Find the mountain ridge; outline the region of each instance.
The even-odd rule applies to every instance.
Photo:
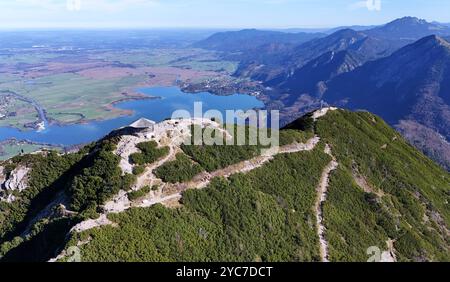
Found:
[[[441,112],[449,104],[445,97],[441,99],[436,94],[429,94],[426,98],[422,92],[435,88],[434,92],[441,88],[444,96],[446,87],[446,76],[438,60],[446,61],[446,52],[436,52],[441,47],[446,46],[450,39],[450,28],[443,24],[431,22],[414,17],[403,17],[383,25],[357,31],[349,29],[340,29],[329,35],[311,40],[296,46],[267,52],[262,49],[258,54],[247,57],[244,55],[235,75],[259,81],[266,87],[270,87],[264,98],[269,108],[280,109],[283,122],[288,122],[313,108],[325,103],[340,106],[344,105],[345,89],[339,89],[342,102],[335,99],[334,87],[349,72],[357,85],[359,80],[368,82],[368,88],[360,87],[361,95],[353,95],[353,99],[363,97],[372,104],[382,107],[389,97],[381,95],[370,96],[365,94],[371,93],[381,85],[391,82],[399,87],[393,95],[399,95],[395,107],[388,103],[384,110],[370,107],[368,109],[379,113],[394,126],[410,137],[410,141],[431,155],[446,168],[450,170],[450,160],[445,148],[449,147],[444,143],[438,144],[439,136],[444,136],[448,142],[446,122],[441,123],[435,119],[447,120],[448,111]],[[366,69],[390,57],[396,52],[405,52],[415,48],[418,55],[411,55],[411,60],[417,63],[416,69],[403,70],[403,65],[407,68],[413,64],[399,59],[381,68],[374,68],[372,73],[366,72],[356,79],[361,68]],[[432,139],[429,146],[424,146],[426,141],[423,137],[418,140],[412,132],[406,132],[405,124],[411,124],[410,128],[416,128],[416,121],[433,130]],[[405,96],[422,96],[422,102],[415,102],[409,105],[400,103]],[[423,87],[412,88],[401,81],[406,79],[410,80],[413,86],[417,81],[422,81]],[[364,103],[359,102],[353,107],[350,102],[348,106],[354,109],[365,108]],[[378,80],[378,84],[372,85],[367,81],[369,77]],[[347,81],[346,85],[352,92],[353,82]],[[416,80],[411,80],[407,75],[415,75]],[[434,62],[429,64],[425,63],[428,58]],[[405,118],[400,129],[400,118]],[[429,58],[432,52],[436,58]]]
[[[324,108],[300,118],[280,132],[282,149],[267,160],[256,152],[243,156],[250,147],[219,148],[214,146],[180,147],[179,153],[190,157],[187,163],[180,157],[173,158],[175,143],[168,143],[163,128],[189,128],[189,121],[169,120],[156,125],[156,136],[150,138],[145,130],[141,132],[121,130],[75,153],[64,155],[48,154],[18,157],[2,164],[7,179],[16,166],[26,166],[31,168],[26,187],[11,204],[0,203],[0,261],[46,261],[55,257],[59,261],[70,260],[70,249],[77,245],[82,261],[366,261],[367,248],[378,245],[387,259],[398,261],[447,261],[449,244],[447,236],[450,213],[444,202],[448,199],[450,175],[404,141],[402,137],[376,116],[367,112],[351,112],[334,108]],[[143,160],[144,172],[136,171],[137,179],[120,182],[111,190],[112,179],[116,179],[126,167],[122,163]],[[41,214],[45,214],[26,235],[21,235],[23,228]],[[240,159],[230,159],[229,164],[217,162],[238,152]],[[207,169],[196,178],[193,163]],[[171,172],[184,175],[184,180],[171,179]],[[204,124],[222,130],[216,123],[204,119]],[[206,178],[209,184],[189,186],[189,183],[201,182]],[[81,223],[87,227],[77,231],[73,227]],[[48,166],[53,166],[54,175],[48,175]],[[163,180],[154,177],[164,170]],[[399,169],[406,162],[409,167]],[[4,217],[5,212],[15,217]],[[209,178],[208,173],[219,177]]]
[[[279,31],[275,31],[252,29],[243,29],[245,30],[223,32],[217,33],[201,41],[194,44],[194,47],[216,50],[216,51],[239,52],[256,50],[262,46],[272,44],[279,44],[294,45],[299,44],[324,35],[320,33],[307,33],[305,32],[291,33]]]
[[[271,54],[267,53],[261,60],[254,60],[254,58],[242,61],[236,75],[244,75],[264,82],[270,86],[275,86],[287,78],[294,71],[301,68],[310,61],[316,59],[327,52],[337,52],[346,50],[350,50],[359,55],[363,62],[379,58],[391,53],[395,48],[390,42],[386,42],[373,38],[367,36],[366,34],[349,29],[344,29],[327,36],[311,40],[296,46],[286,51],[285,50]]]
[[[320,85],[327,82],[331,79],[345,72],[349,72],[362,65],[364,60],[355,52],[345,50],[337,52],[330,51],[311,61],[301,68],[293,72],[293,74],[285,81],[279,87],[289,92],[309,93],[317,98],[321,98],[322,92]]]
[[[329,82],[327,90],[324,95],[324,99],[335,105],[345,105],[350,108],[363,108],[381,115],[392,125],[398,125],[401,120],[418,122],[435,131],[449,140],[450,136],[450,98],[446,91],[450,86],[449,76],[450,58],[450,44],[442,38],[433,35],[422,39],[397,51],[389,57],[368,63],[352,72],[341,76]],[[447,165],[450,160],[444,160]]]
[[[383,26],[377,27],[364,31],[367,34],[376,37],[384,39],[416,40],[433,34],[441,36],[450,34],[450,28],[442,24],[438,23],[430,23],[425,20],[414,17],[406,17],[397,19]]]

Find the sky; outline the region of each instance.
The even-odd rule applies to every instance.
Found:
[[[403,16],[414,16],[428,20],[450,23],[450,1],[446,0],[0,0],[0,29],[31,28],[326,28],[347,25],[369,25],[382,24]]]

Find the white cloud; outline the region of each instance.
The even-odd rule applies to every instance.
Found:
[[[350,9],[354,10],[359,9],[366,9],[370,11],[381,11],[382,7],[382,3],[381,0],[367,0],[365,1],[361,1],[354,3],[350,6]]]
[[[117,1],[111,0],[95,0],[97,1],[84,0],[82,4],[83,8],[90,10],[100,11],[113,12],[118,12],[133,8],[135,9],[139,7],[143,8],[148,7],[153,7],[159,5],[159,1],[155,0],[115,0]]]
[[[71,9],[71,8],[79,6],[82,10],[107,12],[110,11],[122,11],[130,8],[155,6],[159,4],[159,0],[11,0],[1,1],[0,6],[12,9],[42,9],[50,11]]]

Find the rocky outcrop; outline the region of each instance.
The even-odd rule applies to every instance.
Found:
[[[11,192],[21,192],[28,188],[28,175],[30,168],[19,166],[11,172],[8,176],[3,173],[4,170],[3,167],[0,167],[0,200],[5,201],[10,203],[15,201],[16,197]]]
[[[27,189],[28,185],[28,178],[27,176],[30,169],[22,166],[19,166],[11,172],[10,176],[9,176],[4,185],[4,187],[6,190],[22,192],[23,190]]]
[[[2,166],[0,166],[0,190],[6,180],[6,176],[4,174],[4,167]]]

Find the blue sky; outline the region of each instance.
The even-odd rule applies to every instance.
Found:
[[[399,17],[410,15],[433,21],[450,22],[450,1],[446,0],[0,0],[0,28],[69,28],[80,27],[87,28],[91,27],[104,28],[113,27],[136,28],[157,27],[216,28],[285,28],[300,27],[321,28],[345,25],[367,25],[384,23]],[[79,7],[77,1],[82,2]]]

